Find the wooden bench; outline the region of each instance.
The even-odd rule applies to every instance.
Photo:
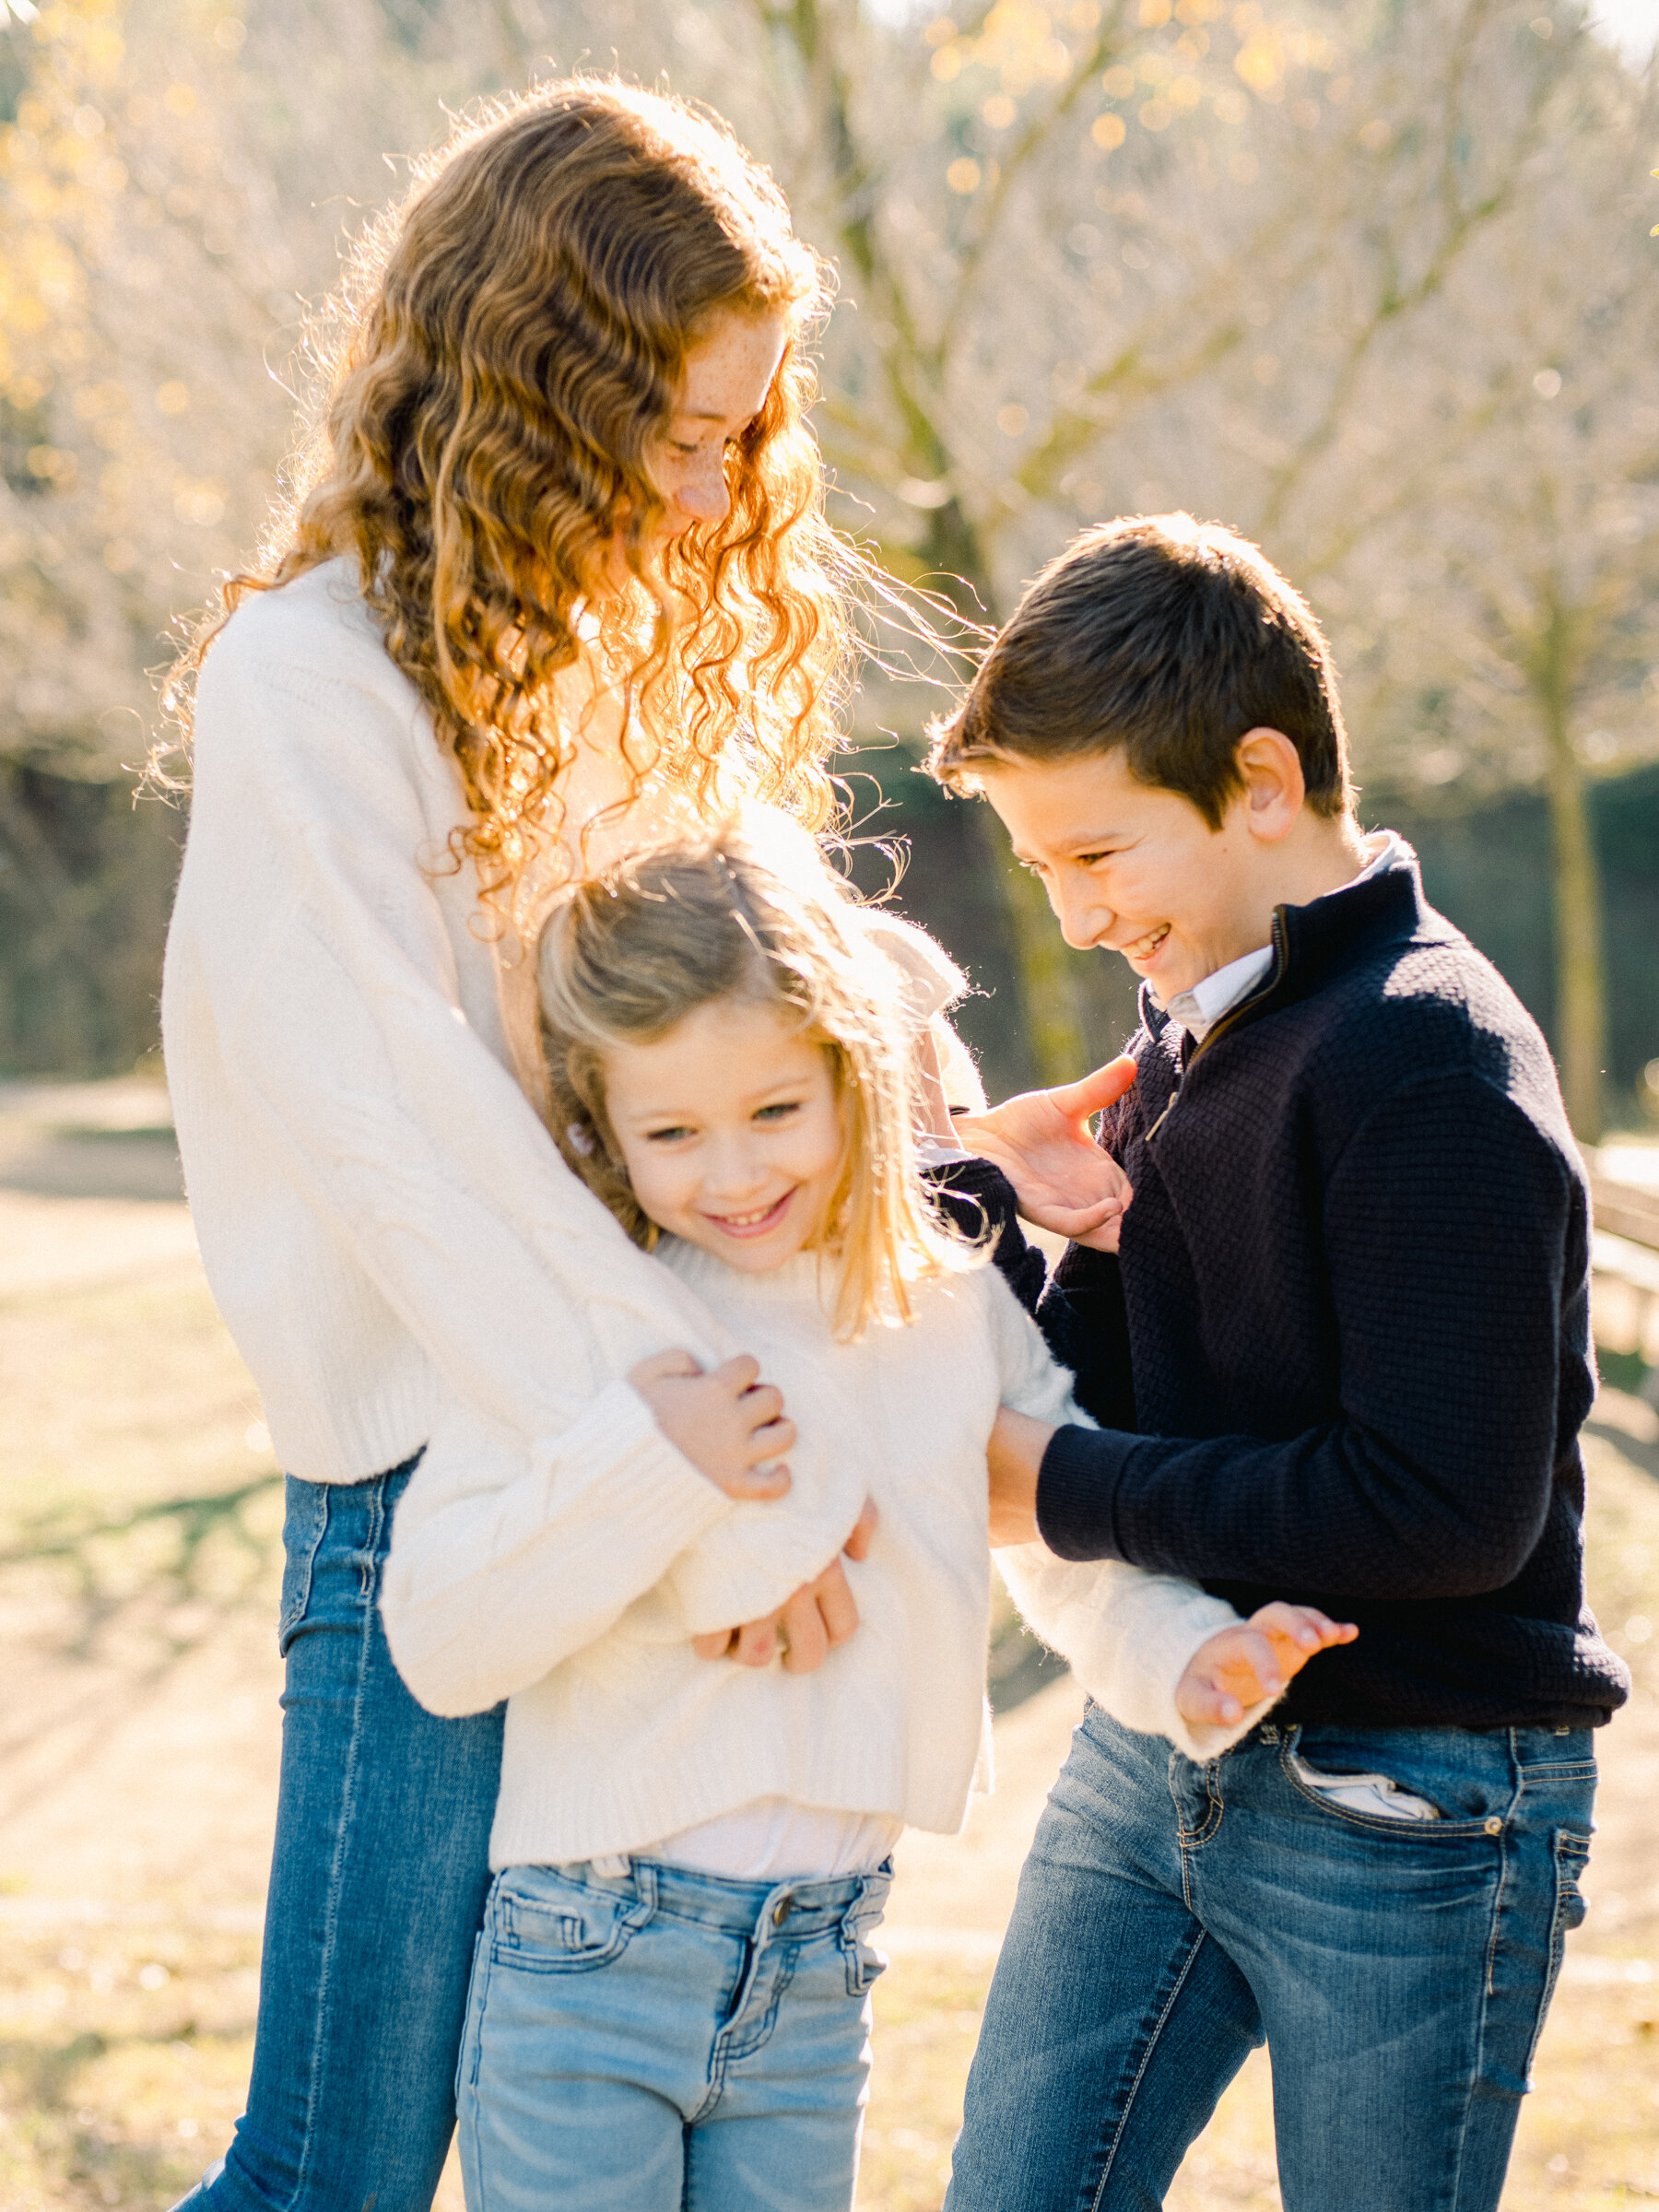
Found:
[[[1610,1352],[1640,1355],[1651,1371],[1642,1394],[1659,1398],[1659,1192],[1617,1181],[1592,1166],[1591,1176],[1594,1231],[1592,1253],[1594,1325],[1596,1343]]]

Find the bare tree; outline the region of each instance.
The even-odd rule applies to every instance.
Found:
[[[160,632],[250,542],[288,434],[300,311],[331,283],[338,236],[397,184],[381,152],[430,143],[447,103],[585,60],[710,99],[779,171],[803,228],[839,265],[844,301],[828,335],[820,433],[850,526],[870,537],[895,573],[949,592],[966,618],[990,620],[1080,522],[1180,503],[1242,524],[1311,587],[1335,631],[1371,759],[1492,763],[1503,698],[1544,700],[1547,665],[1578,737],[1555,783],[1568,794],[1596,744],[1637,742],[1646,492],[1608,492],[1619,469],[1608,424],[1633,421],[1646,344],[1641,254],[1625,259],[1611,124],[1640,137],[1628,76],[1586,38],[1570,0],[1540,18],[1537,0],[979,0],[925,18],[853,0],[279,0],[208,14],[178,0],[63,0],[26,26],[11,2],[0,63],[22,88],[11,126],[0,123],[0,421],[7,489],[0,495],[0,668],[7,677],[0,751],[78,755],[91,773],[133,756]],[[1077,978],[1029,877],[1006,866],[997,839],[984,848],[1019,964],[1037,1071],[1069,1075],[1086,1056]],[[871,678],[861,721],[912,740],[939,691]],[[1586,938],[1562,996],[1564,1010],[1595,996]],[[1593,1023],[1576,1013],[1569,1061],[1595,1060]],[[1596,333],[1620,335],[1621,383]]]
[[[1595,1142],[1603,1125],[1606,1018],[1601,886],[1587,801],[1593,780],[1659,752],[1653,672],[1659,656],[1659,316],[1645,174],[1654,139],[1655,94],[1578,29],[1571,72],[1557,80],[1544,135],[1490,235],[1426,321],[1410,412],[1378,399],[1386,457],[1370,491],[1354,485],[1346,512],[1312,522],[1308,570],[1338,615],[1376,767],[1441,789],[1543,788],[1552,824],[1557,1043],[1569,1110],[1581,1138]],[[1423,426],[1412,444],[1403,437],[1406,420]]]

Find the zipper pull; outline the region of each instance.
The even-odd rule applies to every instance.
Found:
[[[1161,1129],[1170,1116],[1180,1095],[1181,1085],[1178,1081],[1170,1099],[1162,1112],[1147,1132],[1144,1141],[1149,1144]]]

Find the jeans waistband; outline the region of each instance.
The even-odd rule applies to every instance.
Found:
[[[598,1873],[590,1861],[550,1869],[517,1869],[524,1876],[547,1871],[589,1887],[651,1902],[660,1912],[746,1935],[763,1921],[797,1937],[839,1929],[861,1905],[879,1911],[893,1878],[890,1860],[873,1872],[822,1879],[749,1880],[716,1876],[634,1854],[626,1873]]]
[[[1567,1724],[1534,1724],[1501,1726],[1491,1729],[1418,1728],[1329,1723],[1301,1724],[1271,1720],[1259,1723],[1231,1747],[1232,1752],[1283,1744],[1292,1737],[1317,1739],[1328,1730],[1359,1742],[1374,1737],[1380,1745],[1406,1739],[1441,1746],[1465,1744],[1473,1753],[1491,1747],[1507,1752],[1520,1768],[1573,1766],[1594,1761],[1594,1729]]]

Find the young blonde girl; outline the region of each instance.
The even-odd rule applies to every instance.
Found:
[[[386,1653],[376,1602],[394,1509],[448,1395],[536,1433],[571,1423],[645,1350],[713,1338],[691,1294],[617,1230],[598,1268],[573,1268],[586,1194],[550,1148],[519,1080],[535,1089],[534,980],[519,947],[559,878],[755,794],[821,823],[851,644],[858,561],[825,524],[807,349],[827,294],[776,187],[711,116],[609,79],[557,81],[466,117],[360,243],[321,335],[315,407],[267,541],[182,663],[173,700],[194,743],[191,825],[162,992],[168,1071],[200,1247],[215,1295],[258,1386],[288,1485],[283,1764],[249,2106],[191,2212],[428,2212],[453,2129],[454,2066],[499,1778],[500,1713],[437,1722],[407,1696]]]
[[[394,1656],[417,1698],[441,1713],[510,1698],[489,1903],[475,1967],[459,2078],[463,2166],[472,2212],[537,2203],[570,2212],[844,2211],[852,2201],[867,2064],[872,1948],[901,1827],[959,1829],[982,1748],[988,1569],[985,1447],[1000,1403],[1048,1420],[1078,1419],[1065,1375],[982,1250],[946,1225],[916,1172],[914,1059],[900,978],[873,927],[799,833],[776,825],[709,836],[627,864],[575,893],[543,935],[539,969],[556,1139],[588,1188],[758,1359],[707,1369],[685,1352],[648,1357],[562,1436],[516,1437],[458,1406],[440,1426],[401,1508],[382,1604]],[[1117,1716],[1208,1755],[1259,1718],[1273,1667],[1226,1605],[1188,1584],[1112,1565],[1077,1571],[1031,1546],[1006,1567],[1025,1610]],[[869,1502],[877,1513],[867,1555],[851,1568],[862,1625],[817,1673],[708,1664],[693,1640],[768,1613],[841,1547]],[[1335,1632],[1316,1614],[1274,1608],[1281,1675]],[[765,1502],[732,1495],[754,1465],[787,1454],[789,1493]],[[646,1464],[658,1491],[648,1517],[617,1510]],[[1218,1711],[1233,1687],[1229,1723],[1194,1726],[1182,1713]]]

